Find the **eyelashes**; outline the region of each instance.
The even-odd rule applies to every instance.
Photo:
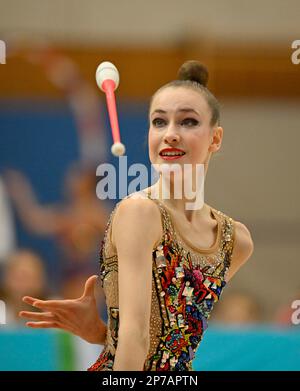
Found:
[[[199,121],[194,118],[185,118],[184,120],[180,121],[180,125],[182,126],[189,127],[195,127],[199,125]],[[159,128],[163,127],[167,125],[167,121],[162,118],[156,118],[152,120],[152,125],[157,128]]]
[[[156,127],[161,127],[165,125],[165,121],[164,120],[160,118],[157,118],[152,120],[152,125]]]

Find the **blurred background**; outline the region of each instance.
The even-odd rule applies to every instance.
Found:
[[[118,67],[121,79],[117,94],[121,134],[127,149],[128,164],[143,163],[150,167],[147,150],[147,108],[150,97],[160,85],[176,78],[177,69],[185,60],[194,59],[206,64],[210,73],[209,87],[222,105],[221,122],[225,132],[222,149],[211,161],[206,181],[206,202],[246,225],[251,232],[254,243],[254,253],[249,261],[229,283],[212,315],[210,326],[198,351],[194,369],[199,370],[300,370],[300,325],[292,322],[293,302],[300,299],[299,237],[300,233],[299,179],[300,107],[300,66],[292,62],[293,42],[300,39],[300,3],[296,0],[226,0],[211,2],[168,0],[137,1],[69,0],[0,0],[0,38],[6,45],[6,61],[0,67],[0,297],[6,308],[6,319],[0,318],[0,370],[85,370],[98,356],[101,346],[91,345],[62,332],[29,330],[16,314],[26,306],[19,300],[24,294],[45,298],[75,298],[81,294],[86,277],[98,271],[98,253],[107,219],[116,201],[96,199],[96,166],[107,161],[117,166],[117,159],[110,154],[111,137],[103,94],[95,86],[95,70],[101,61],[111,61]],[[99,312],[106,318],[102,290],[98,287]]]

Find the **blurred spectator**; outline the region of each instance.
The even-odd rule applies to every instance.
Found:
[[[210,320],[213,322],[219,323],[223,325],[238,326],[247,326],[251,325],[256,324],[262,321],[262,311],[260,306],[258,302],[252,295],[240,292],[234,292],[223,296],[221,301],[216,305],[215,312]]]
[[[7,261],[3,266],[3,272],[1,288],[1,299],[6,303],[6,322],[8,326],[16,325],[24,323],[18,315],[20,310],[33,311],[32,307],[22,302],[22,296],[31,296],[43,299],[47,299],[46,286],[47,279],[43,260],[36,254],[32,251],[27,249],[22,249],[14,252],[8,257]]]
[[[0,263],[4,262],[10,254],[15,248],[15,232],[11,210],[11,209],[6,192],[5,185],[0,177],[0,235],[1,239],[0,244]]]
[[[107,132],[104,124],[101,118],[104,118],[103,109],[103,104],[94,83],[85,79],[76,61],[65,53],[60,52],[58,48],[53,47],[45,41],[42,46],[41,43],[35,44],[32,40],[30,47],[22,51],[22,43],[19,47],[15,40],[14,53],[23,53],[24,58],[31,63],[40,67],[49,81],[63,92],[69,103],[76,124],[77,134],[79,138],[80,154],[82,162],[89,164],[98,164],[99,161],[104,162],[107,160],[107,154],[109,149],[107,143]]]
[[[68,296],[77,297],[82,288],[87,277],[98,272],[98,256],[99,246],[103,236],[108,217],[108,211],[102,206],[102,202],[96,197],[96,178],[95,170],[77,165],[73,165],[67,173],[64,185],[64,191],[66,198],[66,203],[57,205],[41,205],[37,200],[30,184],[22,173],[9,169],[6,173],[6,180],[9,191],[19,216],[24,225],[32,232],[37,235],[54,236],[61,250],[60,263],[62,271],[58,274],[62,274],[64,285],[68,284]]]

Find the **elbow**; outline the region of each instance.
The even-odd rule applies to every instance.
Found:
[[[139,330],[133,329],[119,329],[118,338],[118,342],[113,370],[116,371],[142,371],[144,367],[144,364],[148,354],[150,343],[150,338],[144,333]]]
[[[127,344],[138,346],[142,350],[148,352],[150,345],[150,339],[149,332],[145,332],[146,328],[124,327],[122,329],[121,325],[118,332],[118,344],[124,342]]]

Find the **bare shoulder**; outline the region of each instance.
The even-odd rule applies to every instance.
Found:
[[[234,229],[233,250],[231,259],[231,263],[228,274],[228,281],[238,270],[251,256],[254,250],[254,245],[251,234],[249,230],[246,225],[238,221],[233,221]]]
[[[149,199],[141,197],[132,197],[124,199],[120,202],[116,210],[112,226],[112,242],[116,247],[116,236],[121,237],[127,237],[131,235],[137,238],[143,238],[143,241],[148,239],[153,244],[158,241],[162,234],[161,220],[160,211],[155,202]]]
[[[145,222],[144,218],[151,217],[152,215],[153,220],[160,220],[160,215],[159,210],[155,203],[151,200],[146,198],[132,197],[122,200],[119,204],[115,215],[126,215],[126,217],[130,217],[141,220],[141,222]]]
[[[238,221],[234,221],[235,231],[235,239],[233,253],[235,252],[236,255],[241,254],[239,255],[243,254],[244,256],[249,255],[249,256],[253,253],[254,246],[251,234],[249,230],[246,226],[246,225]]]

